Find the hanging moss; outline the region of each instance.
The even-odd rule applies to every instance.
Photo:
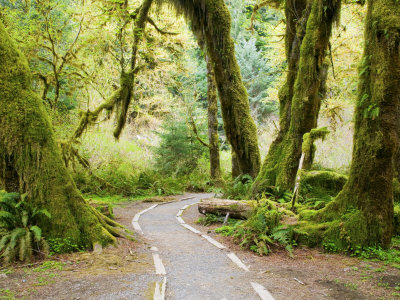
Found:
[[[66,168],[61,156],[60,150],[56,142],[53,130],[41,99],[31,90],[31,76],[27,61],[17,49],[14,43],[9,37],[2,23],[0,23],[0,129],[0,170],[4,170],[0,174],[1,181],[7,186],[9,178],[4,176],[5,167],[11,167],[18,178],[19,183],[18,192],[27,194],[27,199],[33,202],[36,207],[48,210],[52,214],[51,222],[44,220],[39,225],[42,229],[45,237],[69,238],[73,243],[87,247],[91,247],[94,242],[99,242],[103,245],[116,241],[113,235],[119,235],[118,231],[109,224],[116,225],[114,222],[102,216],[87,204],[80,194]]]
[[[301,35],[302,24],[307,23],[304,36],[301,42],[300,53],[296,78],[293,87],[293,95],[289,94],[292,89],[288,80],[281,92],[282,97],[291,96],[291,99],[281,98],[281,128],[281,132],[271,146],[253,189],[253,194],[261,193],[260,187],[271,185],[278,186],[282,189],[291,190],[294,186],[302,149],[302,136],[316,127],[321,101],[320,91],[321,83],[326,79],[326,70],[324,66],[324,62],[333,24],[339,20],[341,1],[328,1],[314,0],[309,2],[301,14],[303,23],[299,21],[297,32]]]
[[[169,0],[179,13],[183,13],[190,22],[194,33],[201,39],[205,41],[206,48],[213,64],[214,71],[220,99],[225,131],[228,139],[237,156],[242,173],[256,177],[259,171],[260,165],[260,157],[256,126],[250,114],[249,102],[247,92],[242,81],[240,70],[235,55],[234,43],[230,35],[231,23],[231,19],[227,6],[223,0],[202,0],[198,1],[176,0]]]
[[[302,174],[300,184],[300,193],[303,197],[312,198],[318,198],[326,196],[336,197],[347,181],[347,176],[335,172],[329,171],[313,171],[305,172],[305,170]]]

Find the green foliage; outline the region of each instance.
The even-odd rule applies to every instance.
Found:
[[[347,176],[335,172],[329,171],[309,171],[307,172],[302,172],[300,186],[300,195],[304,198],[313,199],[317,200],[330,201],[332,196],[334,197],[340,192],[347,180]]]
[[[201,217],[197,220],[196,221],[197,224],[200,224],[205,226],[209,226],[217,223],[221,223],[224,221],[224,217],[215,215],[216,214],[206,214],[205,217]]]
[[[392,246],[388,249],[384,249],[378,246],[376,247],[364,247],[358,246],[352,247],[345,252],[353,256],[358,257],[365,260],[378,261],[382,261],[386,263],[395,267],[400,265],[400,237],[396,237],[392,239]],[[333,242],[324,242],[323,245],[325,251],[333,253],[344,252],[341,248]]]
[[[0,250],[5,261],[9,263],[18,259],[21,261],[30,261],[34,253],[33,252],[46,254],[48,249],[47,243],[42,236],[42,230],[36,225],[40,217],[50,219],[50,215],[47,210],[33,207],[31,203],[24,199],[26,198],[25,194],[21,196],[17,193],[7,193],[4,191],[0,191],[0,229],[2,229],[2,234],[0,242]]]
[[[244,84],[248,93],[250,105],[253,114],[260,122],[272,113],[278,110],[279,106],[277,101],[267,102],[268,90],[276,80],[282,66],[273,66],[267,57],[271,49],[267,47],[269,40],[269,26],[273,26],[278,23],[282,16],[276,11],[266,8],[261,8],[261,13],[258,14],[253,34],[249,30],[253,4],[247,1],[231,0],[227,4],[232,17],[232,23],[231,34],[236,43],[235,48],[235,52]]]
[[[269,199],[283,204],[284,203],[289,203],[292,198],[292,193],[279,187],[273,187],[266,192],[266,197],[267,195]]]
[[[238,176],[233,182],[227,182],[223,190],[223,197],[229,199],[239,200],[244,199],[246,198],[250,190],[253,183],[253,179],[250,175],[246,174]]]
[[[232,236],[241,246],[249,249],[261,255],[267,255],[271,250],[271,245],[277,243],[285,247],[285,248],[292,256],[293,246],[296,245],[294,238],[294,231],[291,226],[281,225],[281,217],[285,214],[284,210],[280,210],[272,201],[266,200],[261,200],[254,213],[248,220],[236,222],[235,224],[226,226],[216,229],[217,233],[227,236]]]
[[[196,219],[196,223],[205,226],[209,226],[218,223],[223,223],[225,219],[225,217],[223,216],[218,216],[214,214],[206,214],[205,217],[200,217],[197,221]],[[229,225],[234,225],[238,222],[240,222],[237,219],[229,218],[227,223],[228,223],[228,226],[224,226],[222,227],[231,227]],[[218,230],[220,229],[219,227]]]
[[[291,256],[293,256],[293,246],[294,246],[298,245],[294,239],[294,230],[292,226],[284,225],[283,225],[273,229],[272,234],[272,238],[280,244],[283,245],[290,255]]]
[[[159,133],[161,140],[159,145],[155,150],[156,156],[156,169],[161,173],[165,175],[174,175],[179,176],[191,174],[196,169],[199,159],[208,149],[199,143],[195,137],[192,131],[184,121],[179,120],[175,120],[171,118],[164,122],[163,127],[163,132]]]
[[[73,242],[68,238],[50,238],[47,240],[49,247],[50,251],[50,255],[65,253],[69,253],[82,251],[85,250],[84,248],[79,246]]]

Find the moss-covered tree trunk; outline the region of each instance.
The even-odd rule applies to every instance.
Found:
[[[218,104],[217,91],[213,68],[210,60],[206,56],[207,68],[207,79],[208,89],[207,93],[208,103],[208,134],[209,142],[210,164],[210,175],[215,184],[218,185],[222,183],[222,177],[220,165],[219,141],[218,130],[218,120],[217,116],[218,112]]]
[[[258,194],[269,186],[278,186],[282,189],[293,189],[301,155],[303,135],[316,127],[321,101],[320,90],[321,84],[324,80],[324,61],[331,34],[333,22],[337,20],[340,10],[340,0],[323,1],[319,0],[309,0],[308,3],[303,2],[298,6],[297,1],[287,1],[286,13],[289,14],[288,23],[289,30],[296,29],[294,37],[292,31],[287,32],[287,39],[286,43],[289,66],[288,78],[286,83],[280,92],[281,109],[280,114],[280,132],[277,138],[271,146],[260,173],[253,187],[253,193]],[[302,7],[303,11],[293,11],[296,7]],[[301,54],[296,61],[297,50]],[[296,75],[294,83],[292,75],[294,71]],[[296,48],[300,44],[300,48]]]
[[[224,123],[224,128],[228,139],[238,158],[241,172],[256,177],[259,171],[260,165],[260,157],[256,126],[250,114],[249,102],[247,92],[242,81],[240,70],[235,55],[234,43],[230,35],[231,23],[231,18],[227,7],[224,0],[202,0],[196,1],[174,0],[169,0],[177,9],[180,12],[184,13],[186,17],[191,23],[192,28],[194,32],[199,38],[204,39],[206,48],[213,64],[219,95]]]
[[[231,154],[231,158],[232,174],[232,178],[237,178],[241,173],[238,160],[236,155],[232,149]]]
[[[7,188],[15,186],[9,183],[17,178],[19,184],[17,189],[9,190],[27,194],[27,199],[33,202],[35,206],[48,209],[52,216],[51,221],[39,224],[43,230],[46,237],[53,237],[68,238],[75,244],[91,247],[96,242],[103,244],[114,242],[114,238],[111,232],[116,234],[116,230],[107,224],[104,218],[86,203],[77,189],[62,159],[51,124],[42,101],[31,89],[31,76],[27,61],[10,38],[0,21],[0,153],[0,181]]]
[[[331,221],[342,217],[341,227],[331,228],[326,234],[326,239],[330,239],[343,248],[356,245],[363,246],[390,245],[393,232],[393,159],[399,147],[399,133],[397,129],[398,113],[400,102],[400,3],[395,0],[369,0],[366,26],[364,55],[360,69],[360,78],[357,107],[355,113],[355,126],[353,154],[349,178],[339,196],[317,215],[317,221]]]

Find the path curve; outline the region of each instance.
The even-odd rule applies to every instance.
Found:
[[[249,300],[260,299],[252,285],[252,276],[250,272],[246,272],[235,264],[228,257],[229,252],[218,248],[199,235],[192,232],[182,226],[176,218],[177,212],[184,206],[198,202],[202,199],[214,196],[211,194],[196,194],[192,199],[160,205],[148,211],[140,216],[140,225],[144,234],[154,248],[164,264],[168,280],[166,294],[167,299],[189,300],[212,299],[244,299]]]

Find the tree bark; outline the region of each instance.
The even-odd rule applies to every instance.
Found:
[[[220,163],[219,143],[218,128],[218,121],[217,117],[218,111],[218,105],[217,92],[215,78],[212,63],[206,55],[207,69],[207,77],[208,89],[207,93],[208,103],[208,135],[209,141],[210,163],[210,174],[211,178],[215,183],[217,185],[221,184],[222,181]]]
[[[316,127],[321,101],[320,91],[321,83],[324,79],[324,61],[330,38],[333,24],[338,18],[340,7],[340,1],[332,0],[328,1],[312,0],[302,12],[302,17],[296,27],[296,36],[302,37],[302,25],[306,21],[306,25],[304,37],[301,42],[300,55],[297,65],[296,79],[292,87],[293,78],[289,75],[286,83],[280,93],[281,109],[280,124],[281,128],[278,137],[271,146],[260,173],[253,187],[253,194],[259,194],[269,186],[276,186],[286,190],[292,190],[294,185],[302,150],[303,135]],[[296,47],[292,46],[288,51],[296,58]],[[299,42],[299,38],[294,38],[293,45]],[[292,1],[287,1],[287,5],[291,5]],[[287,46],[291,44],[289,39]],[[292,69],[296,70],[296,64]]]
[[[9,37],[2,23],[0,22],[0,160],[0,170],[7,168],[13,168],[12,172],[18,176],[19,184],[18,192],[27,194],[27,199],[37,207],[47,209],[52,215],[50,223],[47,219],[38,224],[42,229],[45,237],[69,238],[72,243],[92,248],[93,243],[100,243],[104,245],[115,241],[114,235],[118,235],[118,231],[107,223],[112,221],[102,216],[87,204],[76,187],[62,159],[60,151],[55,139],[54,133],[43,103],[39,97],[31,90],[31,74],[26,60]],[[5,182],[5,187],[9,186],[9,179],[4,172],[0,172],[0,182]]]
[[[247,219],[251,214],[253,210],[253,206],[249,203],[245,201],[230,200],[224,199],[211,198],[209,199],[205,199],[201,200],[198,206],[198,209],[201,214],[212,214],[225,216],[228,212],[230,217],[241,219]]]
[[[237,155],[242,173],[250,175],[255,178],[259,172],[260,164],[260,154],[258,146],[257,130],[254,121],[251,117],[247,92],[242,81],[240,70],[235,55],[234,43],[230,35],[231,23],[230,14],[224,0],[204,0],[198,1],[168,0],[175,6],[178,12],[182,12],[191,23],[192,29],[199,38],[204,39],[208,54],[212,61],[220,99],[225,131],[228,139],[232,147]]]
[[[232,178],[236,178],[241,175],[241,173],[239,163],[236,155],[234,151],[232,149],[231,151],[231,155],[232,155],[231,159],[232,169]]]
[[[393,159],[399,147],[399,133],[397,129],[398,113],[400,102],[400,5],[394,0],[369,0],[368,5],[368,10],[366,22],[365,45],[362,63],[360,67],[360,80],[358,94],[358,101],[355,113],[355,128],[352,160],[349,178],[339,196],[317,215],[317,221],[330,221],[342,217],[343,221],[339,227],[335,228],[331,227],[325,235],[341,248],[356,246],[374,246],[379,245],[386,247],[390,245],[393,232]]]

